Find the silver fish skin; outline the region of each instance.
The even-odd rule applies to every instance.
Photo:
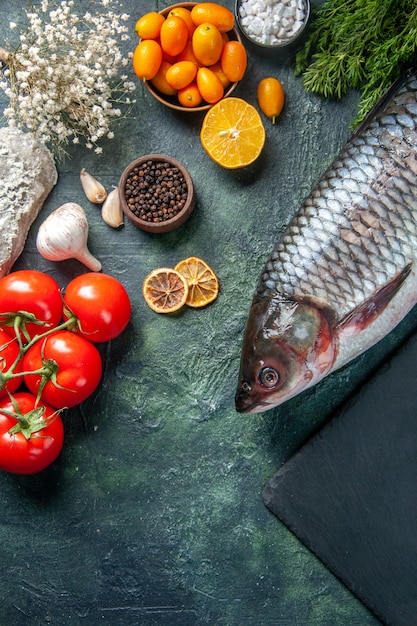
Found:
[[[250,310],[244,334],[235,403],[237,412],[256,413],[273,408],[315,384],[371,347],[391,331],[413,307],[417,299],[417,77],[414,71],[393,88],[365,123],[352,136],[313,190],[274,247],[259,280]]]

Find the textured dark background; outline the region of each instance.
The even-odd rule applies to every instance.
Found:
[[[267,143],[257,165],[247,172],[222,170],[203,152],[198,135],[203,116],[176,113],[158,104],[138,82],[137,101],[130,118],[120,121],[100,157],[80,147],[59,167],[59,181],[32,228],[24,251],[15,268],[39,268],[52,274],[62,286],[86,269],[77,262],[47,262],[38,255],[34,243],[39,224],[50,212],[68,200],[81,203],[90,222],[89,248],[103,262],[103,270],[119,278],[129,291],[133,306],[132,322],[122,336],[101,350],[105,361],[103,381],[95,396],[66,415],[66,445],[56,464],[34,478],[0,474],[0,626],[50,625],[169,626],[374,626],[380,622],[264,506],[261,495],[266,482],[332,414],[412,330],[417,321],[414,313],[391,335],[363,357],[308,392],[273,411],[257,416],[238,415],[233,406],[242,334],[255,283],[271,246],[307,193],[347,139],[358,99],[354,93],[337,102],[326,102],[304,92],[301,80],[295,78],[289,60],[267,60],[250,53],[247,73],[235,93],[255,105],[258,80],[271,74],[282,80],[287,96],[286,107],[275,127],[265,120]],[[129,222],[118,232],[102,223],[98,209],[85,200],[78,177],[83,166],[109,188],[116,185],[125,166],[139,155],[158,151],[180,159],[191,172],[197,192],[197,207],[189,222],[169,235],[152,236],[136,230]],[[186,310],[174,317],[158,316],[147,307],[141,296],[142,279],[156,266],[172,266],[188,255],[200,255],[216,270],[222,287],[218,300],[206,310]],[[125,44],[126,53],[137,45],[133,25],[144,12],[169,6],[167,1],[124,0],[123,10],[130,14],[131,40]],[[22,24],[21,2],[2,0],[1,40],[7,35],[9,20]],[[76,2],[77,11],[87,3]],[[223,3],[233,9],[232,0]]]

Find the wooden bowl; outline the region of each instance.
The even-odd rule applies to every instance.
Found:
[[[136,159],[127,166],[123,172],[118,186],[121,205],[123,211],[127,218],[139,229],[152,233],[164,233],[174,230],[184,223],[190,216],[195,206],[195,195],[194,186],[190,175],[186,168],[174,158],[161,154],[149,154]],[[160,177],[159,182],[163,189],[163,198],[161,191],[159,197],[158,212],[163,214],[156,215],[155,200],[148,199],[145,195],[151,185],[152,188],[156,176]],[[181,194],[180,209],[177,205],[178,201],[173,198]],[[170,201],[176,204],[175,209],[169,206]],[[141,211],[147,212],[149,217],[140,217],[145,214]],[[176,189],[177,193],[174,195],[172,189]],[[155,166],[161,164],[160,168]]]
[[[172,109],[183,112],[189,112],[193,113],[205,111],[211,108],[214,105],[204,102],[197,107],[185,107],[180,104],[176,96],[168,96],[161,93],[152,85],[151,81],[146,80],[144,83],[145,87],[152,96],[158,101],[164,105]],[[190,9],[198,3],[196,2],[181,2],[169,6],[158,12],[166,17],[173,8],[183,7]],[[230,39],[237,40],[242,42],[242,38],[236,24],[227,34]],[[225,90],[223,98],[231,95],[237,87],[238,82],[232,82]]]

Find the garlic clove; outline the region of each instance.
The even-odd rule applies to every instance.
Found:
[[[81,171],[80,176],[81,183],[86,196],[92,203],[100,204],[104,202],[107,196],[107,193],[103,185],[98,181],[90,174],[83,168]]]
[[[119,192],[119,188],[114,188],[108,195],[102,206],[101,214],[104,222],[108,225],[114,228],[118,228],[124,225],[124,215],[121,206]]]
[[[69,202],[64,204],[49,215],[39,228],[36,240],[36,245],[39,252],[44,258],[54,261],[59,261],[73,258],[78,260],[92,271],[101,271],[102,265],[99,260],[94,257],[88,249],[87,245],[88,231],[88,223],[86,215],[81,206],[73,202]]]

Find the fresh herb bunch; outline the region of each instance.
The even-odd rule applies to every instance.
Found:
[[[313,12],[313,20],[308,37],[302,48],[296,53],[295,66],[296,75],[302,75],[305,89],[328,98],[340,98],[351,88],[361,91],[358,107],[358,112],[353,127],[360,123],[372,107],[404,70],[415,63],[417,59],[417,0],[342,0],[325,0],[324,4]]]

